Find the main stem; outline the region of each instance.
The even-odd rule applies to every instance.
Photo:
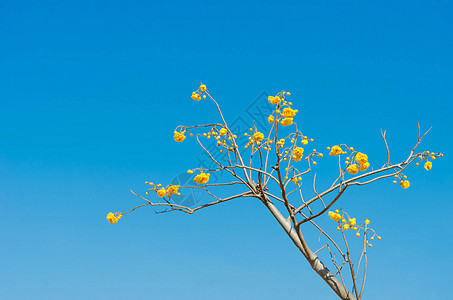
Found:
[[[357,300],[346,288],[330,271],[321,261],[317,255],[307,246],[306,241],[296,233],[293,227],[290,222],[288,222],[280,212],[268,198],[264,196],[261,200],[281,226],[296,246],[301,252],[315,271],[329,286],[342,300]]]

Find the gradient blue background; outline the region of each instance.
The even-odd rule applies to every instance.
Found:
[[[335,295],[313,271],[261,204],[251,200],[241,200],[189,215],[179,213],[156,215],[147,207],[137,211],[111,226],[104,217],[108,211],[124,211],[142,202],[131,195],[128,188],[143,192],[145,179],[167,183],[176,175],[197,165],[194,157],[200,153],[192,139],[178,145],[171,139],[174,126],[218,120],[212,103],[191,101],[190,94],[202,80],[218,99],[228,119],[236,119],[261,92],[275,93],[282,89],[291,91],[303,131],[316,140],[312,145],[320,150],[334,143],[348,143],[368,154],[373,164],[380,165],[387,159],[379,129],[386,129],[394,163],[404,158],[416,140],[417,122],[425,129],[434,126],[420,150],[443,151],[446,157],[435,161],[430,172],[414,167],[407,172],[412,185],[407,191],[391,184],[390,180],[347,192],[340,205],[359,218],[369,217],[383,239],[370,250],[365,299],[445,299],[451,296],[451,260],[452,162],[450,158],[452,124],[453,36],[452,1],[385,1],[369,3],[361,1],[231,1],[225,2],[145,1],[0,1],[0,298],[8,300],[25,299],[286,299],[336,299]],[[319,163],[319,173],[333,163],[327,157]]]

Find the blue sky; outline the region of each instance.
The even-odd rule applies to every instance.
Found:
[[[282,89],[290,91],[303,131],[316,140],[312,145],[319,150],[336,143],[348,143],[368,154],[378,166],[387,160],[379,129],[386,129],[393,162],[402,160],[416,141],[418,121],[424,130],[433,127],[420,149],[446,153],[444,158],[435,161],[430,172],[414,167],[406,171],[412,186],[406,191],[386,181],[346,192],[339,206],[361,219],[368,218],[384,239],[371,249],[365,295],[367,299],[446,299],[451,293],[448,288],[451,268],[449,226],[452,197],[451,158],[453,55],[453,6],[448,0],[365,3],[361,1],[256,1],[242,2],[132,1],[4,1],[0,3],[0,179],[0,293],[4,299],[178,299],[337,299],[313,271],[262,205],[247,198],[190,215],[176,213],[156,215],[147,207],[137,211],[111,226],[104,217],[108,211],[125,211],[141,202],[129,193],[130,188],[143,193],[145,179],[166,183],[189,168],[197,167],[198,149],[192,139],[177,145],[171,135],[177,125],[219,121],[211,102],[194,102],[189,96],[202,80],[220,103],[229,121],[245,115],[247,107],[262,93],[274,94]],[[327,156],[319,162],[319,176],[333,167]]]

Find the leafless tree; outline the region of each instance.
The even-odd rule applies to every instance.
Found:
[[[108,219],[114,224],[118,219],[140,207],[151,206],[159,213],[177,211],[192,214],[199,210],[229,201],[244,198],[255,198],[262,202],[304,257],[312,268],[341,299],[361,299],[363,294],[367,269],[367,248],[371,247],[374,239],[381,239],[369,225],[368,219],[361,224],[342,210],[329,211],[340,199],[346,189],[387,179],[400,184],[404,189],[410,185],[403,172],[410,165],[414,163],[418,165],[423,162],[426,169],[431,169],[431,161],[444,155],[440,153],[416,152],[424,136],[430,131],[421,134],[419,125],[417,142],[403,161],[396,163],[391,162],[389,149],[384,130],[382,135],[387,151],[387,161],[379,168],[368,168],[367,156],[344,144],[336,145],[330,149],[330,156],[338,160],[338,175],[333,181],[330,187],[321,192],[316,190],[316,175],[313,171],[317,159],[324,155],[316,150],[305,154],[302,161],[303,150],[310,140],[302,134],[293,118],[297,111],[291,108],[292,103],[287,100],[289,93],[283,91],[274,96],[269,97],[269,101],[276,107],[269,119],[268,132],[262,135],[254,125],[246,134],[249,141],[247,145],[239,147],[236,134],[230,130],[219,106],[203,84],[191,97],[197,101],[208,98],[214,102],[220,115],[221,123],[187,126],[178,126],[175,131],[175,140],[181,142],[188,134],[195,139],[217,167],[209,169],[197,168],[187,172],[198,172],[194,180],[198,184],[185,186],[168,185],[164,187],[148,182],[150,194],[143,195],[130,191],[145,202],[124,213],[109,214]],[[213,200],[196,207],[190,207],[179,204],[173,199],[186,189],[200,189],[207,193]],[[362,244],[360,258],[357,263],[352,262],[348,238],[352,235],[359,237]],[[328,215],[336,224],[339,235],[331,236],[317,224],[318,219]],[[311,176],[313,195],[310,199],[305,199],[302,190],[302,177]],[[223,172],[228,174],[226,182],[208,183],[210,173]],[[316,251],[308,243],[305,234],[313,234],[313,229],[318,232],[319,237]],[[243,190],[227,197],[218,197],[218,189],[226,191],[234,185],[234,191]],[[222,153],[221,160],[208,149],[213,142],[217,146],[214,150]],[[335,269],[329,270],[320,257],[321,253]]]

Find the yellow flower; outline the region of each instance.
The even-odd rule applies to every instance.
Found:
[[[358,152],[355,157],[355,159],[358,163],[362,165],[363,164],[367,163],[368,159],[367,155],[362,153]]]
[[[200,101],[201,99],[201,98],[200,94],[196,93],[197,92],[193,92],[191,98],[197,101]]]
[[[347,171],[351,174],[355,174],[358,173],[359,169],[357,165],[358,164],[353,164],[347,167]]]
[[[407,180],[406,180],[402,182],[401,185],[402,188],[406,189],[410,186],[410,182]]]
[[[365,222],[366,225],[370,224],[370,220],[366,219]]]
[[[259,142],[263,140],[264,136],[264,134],[260,132],[255,132],[252,137],[254,141],[255,141]]]
[[[167,197],[169,197],[173,195],[173,194],[177,194],[180,186],[178,185],[171,185],[167,190]]]
[[[360,171],[364,171],[368,169],[367,168],[370,166],[369,162],[367,162],[365,163],[360,165]]]
[[[354,218],[352,218],[348,220],[348,222],[350,226],[354,226],[356,223],[356,219]]]
[[[184,132],[180,133],[179,133],[175,131],[174,134],[174,139],[176,142],[180,142],[184,141],[186,137],[185,138]]]
[[[304,145],[307,145],[308,144],[308,140],[307,139],[303,139],[301,143]]]
[[[118,222],[118,218],[116,217],[114,213],[109,212],[107,215],[107,217],[106,217],[109,223],[113,224]]]
[[[227,134],[227,129],[226,128],[222,128],[219,132],[220,136],[223,136]]]
[[[289,117],[287,118],[283,118],[285,119],[281,120],[280,124],[283,126],[287,126],[293,124],[293,118]]]
[[[160,197],[164,197],[166,193],[166,192],[165,188],[162,187],[161,189],[157,191],[157,195]]]
[[[193,170],[188,170],[187,173],[189,174],[193,174]]]
[[[304,149],[300,147],[296,147],[293,151],[293,159],[296,161],[300,161],[303,155]]]
[[[201,173],[194,177],[193,181],[198,183],[201,184],[206,184],[209,180],[209,178],[210,174],[208,173]]]
[[[432,167],[432,162],[427,161],[424,166],[424,167],[426,170],[430,170]]]
[[[279,96],[272,97],[274,96],[268,96],[268,100],[270,103],[276,105],[274,104],[278,104],[282,101],[281,100]]]
[[[199,88],[201,91],[206,91],[206,85],[202,84],[201,84]]]
[[[283,109],[282,116],[286,118],[291,118],[295,116],[295,115],[298,111],[299,110],[294,110],[290,108],[289,109],[288,107]]]
[[[332,147],[330,152],[330,156],[335,156],[340,154],[344,154],[347,152],[344,152],[340,146],[335,145],[335,146]]]
[[[341,219],[341,215],[337,213],[335,213],[331,211],[330,210],[328,214],[331,219],[337,222]]]
[[[285,142],[285,139],[281,139],[275,144],[283,146]]]
[[[275,119],[273,115],[269,115],[268,120],[268,121],[270,124],[274,122],[274,118]]]
[[[344,226],[343,224],[343,229],[346,230],[347,230],[351,227],[347,224],[345,224]]]

